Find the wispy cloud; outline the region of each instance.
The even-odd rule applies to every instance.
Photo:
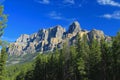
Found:
[[[76,8],[77,6],[77,8],[82,6],[82,4],[86,1],[84,0],[77,0],[79,1],[71,0],[59,0],[61,1],[55,0],[33,0],[36,2],[42,4],[46,4],[51,6],[55,6],[56,7],[57,6],[59,8],[63,7],[61,8],[68,7],[72,7]],[[57,3],[57,4],[56,5],[56,3]]]
[[[63,3],[71,4],[75,4],[75,0],[64,0]]]
[[[35,0],[39,3],[44,4],[50,4],[50,0]]]
[[[49,13],[48,16],[53,19],[59,20],[63,19],[63,16],[62,18],[61,13],[57,13],[56,11],[53,11]]]
[[[105,14],[101,16],[101,17],[109,19],[119,19],[120,21],[120,11],[115,11],[114,13],[110,14]]]
[[[58,20],[62,20],[69,21],[74,20],[74,18],[67,18],[63,16],[62,15],[62,14],[55,11],[53,11],[49,13],[48,16],[52,19]]]
[[[113,0],[97,0],[97,2],[101,5],[108,5],[113,6],[120,7],[120,3]]]

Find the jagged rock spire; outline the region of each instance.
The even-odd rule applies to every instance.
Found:
[[[81,29],[80,25],[78,21],[75,21],[69,26],[68,33],[76,33],[81,31]]]

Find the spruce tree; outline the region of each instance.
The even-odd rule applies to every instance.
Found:
[[[101,67],[101,73],[100,77],[101,75],[101,80],[111,80],[111,74],[110,76],[111,71],[110,70],[111,62],[111,58],[110,47],[108,43],[103,39],[101,41],[101,66],[98,67]]]
[[[99,42],[95,39],[94,38],[90,44],[90,48],[89,61],[89,79],[92,80],[100,80],[99,76],[100,72],[100,67],[99,67],[101,59],[101,53],[100,48],[100,44],[99,43],[101,42]]]
[[[5,72],[6,58],[6,49],[4,47],[3,49],[2,40],[0,39],[0,45],[2,48],[0,55],[0,80],[5,80]],[[6,27],[7,16],[3,13],[4,9],[4,8],[1,4],[0,7],[0,37],[2,36],[4,32],[4,28]]]
[[[120,32],[118,32],[116,38],[115,36],[113,41],[112,48],[112,68],[113,80],[119,80],[120,76]]]
[[[6,56],[7,52],[6,54],[6,48],[2,48],[0,56],[0,80],[5,80],[5,76],[6,72],[5,73],[6,61]]]
[[[82,36],[84,37],[80,37],[78,34],[77,39],[76,50],[77,54],[76,59],[76,64],[77,68],[75,68],[76,70],[75,74],[76,72],[76,77],[77,79],[75,80],[87,80],[88,78],[87,77],[87,73],[86,69],[88,69],[86,67],[87,63],[87,59],[89,51],[88,41],[87,40],[87,36],[85,35]]]

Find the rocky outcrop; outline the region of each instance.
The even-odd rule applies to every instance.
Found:
[[[75,42],[77,34],[81,36],[81,38],[84,34],[87,35],[88,39],[88,40],[92,40],[93,38],[99,40],[103,38],[107,41],[110,41],[111,39],[111,37],[107,36],[104,35],[103,31],[97,30],[94,29],[94,30],[89,31],[81,29],[81,27],[79,23],[79,22],[76,21],[72,23],[69,27],[68,31],[65,30],[62,26],[58,25],[54,27],[47,29],[42,29],[40,30],[36,33],[29,35],[25,34],[20,36],[16,41],[17,42],[10,43],[10,44],[7,49],[8,54],[11,55],[20,55],[33,53],[37,52],[52,51],[56,48],[62,48],[62,44],[67,41],[69,41],[70,45],[73,45]]]
[[[105,38],[105,36],[103,32],[103,31],[98,30],[94,29],[92,30],[88,33],[89,39],[89,40],[96,39],[100,41],[100,40]]]
[[[18,38],[16,42],[28,42],[30,36],[26,34],[21,35],[19,38]]]
[[[77,33],[81,31],[81,29],[80,25],[78,21],[76,21],[72,23],[69,28],[68,33],[76,34]]]

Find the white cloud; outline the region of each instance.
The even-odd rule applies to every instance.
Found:
[[[73,0],[65,0],[62,2],[70,4],[75,4],[75,1]]]
[[[48,14],[50,18],[51,17],[52,19],[56,19],[59,20],[63,19],[63,18],[60,13],[55,12],[57,11],[53,11]]]
[[[50,0],[37,0],[38,3],[45,4],[49,4],[50,2]]]
[[[113,6],[120,7],[120,3],[113,0],[97,0],[97,2],[101,5],[108,5]]]
[[[105,14],[101,16],[101,17],[109,19],[120,19],[120,11],[116,11],[112,14]]]
[[[48,16],[52,19],[58,20],[71,21],[75,20],[75,18],[67,18],[61,15],[63,14],[59,13],[55,12],[57,11],[53,11],[49,13]]]
[[[111,18],[113,17],[109,14],[104,14],[102,17],[110,19]]]

